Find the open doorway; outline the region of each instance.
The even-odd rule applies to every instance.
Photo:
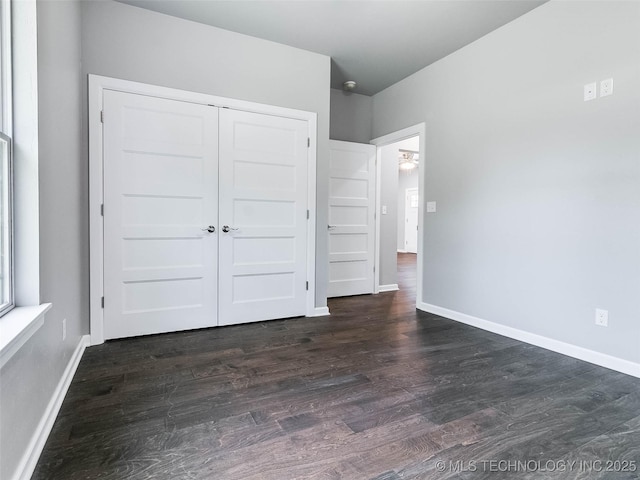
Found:
[[[422,225],[423,206],[422,155],[424,125],[418,125],[371,141],[377,148],[377,183],[376,208],[377,212],[376,233],[376,292],[399,290],[414,297],[416,304],[421,303],[422,267]]]

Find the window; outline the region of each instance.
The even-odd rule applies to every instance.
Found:
[[[10,0],[0,0],[0,315],[4,314],[13,307],[13,250],[12,241],[13,237],[12,220],[13,209],[12,204],[12,150],[11,146],[12,122],[11,55]]]

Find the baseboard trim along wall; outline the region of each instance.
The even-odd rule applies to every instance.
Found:
[[[397,291],[400,289],[399,288],[398,284],[388,284],[386,285],[380,285],[379,288],[379,293],[393,291]]]
[[[418,309],[426,312],[431,313],[475,327],[517,340],[578,359],[623,373],[640,378],[640,364],[608,355],[571,344],[500,324],[434,305],[422,302],[418,304]]]
[[[85,350],[90,343],[90,339],[89,335],[85,335],[80,338],[79,343],[74,351],[37,427],[14,475],[14,480],[29,480],[34,471],[47,439],[51,431],[64,399]]]
[[[313,317],[326,316],[330,315],[329,308],[327,307],[315,307],[315,309],[312,314],[306,316],[310,317]]]

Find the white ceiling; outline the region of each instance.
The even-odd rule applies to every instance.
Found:
[[[340,88],[345,80],[355,80],[358,85],[355,92],[368,95],[374,94],[522,15],[545,2],[546,0],[356,0],[309,0],[287,1],[256,0],[118,0],[124,3],[315,52],[332,57],[331,87]]]

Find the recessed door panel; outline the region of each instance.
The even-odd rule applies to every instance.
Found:
[[[335,227],[342,226],[355,226],[366,227],[369,221],[370,209],[368,205],[359,206],[337,205],[330,205],[329,212],[329,221],[331,225]],[[334,200],[334,202],[340,202],[340,200]]]
[[[330,267],[330,275],[333,281],[340,282],[351,282],[355,280],[364,280],[368,277],[367,264],[367,260],[354,260],[352,261],[331,262]]]
[[[291,263],[295,262],[296,254],[296,241],[295,237],[243,237],[234,239],[233,252],[233,266],[252,265],[260,263],[266,264],[281,263]]]
[[[288,200],[254,199],[238,198],[231,201],[233,203],[232,218],[235,222],[231,222],[238,227],[264,227],[268,226],[283,227],[295,227],[297,219],[296,216],[296,202]]]
[[[364,179],[343,178],[339,177],[334,177],[330,179],[330,196],[334,198],[343,198],[364,199],[368,199],[368,180]]]
[[[296,292],[295,283],[295,272],[288,272],[284,273],[273,273],[242,275],[236,275],[233,279],[233,296],[232,301],[234,304],[247,303],[262,303],[266,301],[289,300],[295,299]]]
[[[123,240],[122,257],[122,267],[126,270],[152,268],[172,268],[202,265],[205,257],[204,244],[200,238],[170,238],[127,238]]]
[[[330,251],[334,254],[363,253],[367,253],[369,246],[369,239],[367,234],[359,233],[332,233],[329,240],[330,246],[329,245]]]
[[[196,194],[201,195],[205,186],[203,182],[196,179],[202,179],[205,172],[204,158],[173,155],[163,155],[155,153],[129,152],[124,152],[124,161],[127,165],[127,175],[123,180],[123,188],[127,191],[133,191],[149,195],[158,194],[178,196],[188,193],[192,195]]]
[[[291,192],[296,190],[296,167],[291,165],[278,165],[255,162],[243,162],[237,161],[234,165],[234,186],[239,189],[264,189],[276,191],[286,191]],[[270,178],[269,183],[265,183],[265,178]]]

